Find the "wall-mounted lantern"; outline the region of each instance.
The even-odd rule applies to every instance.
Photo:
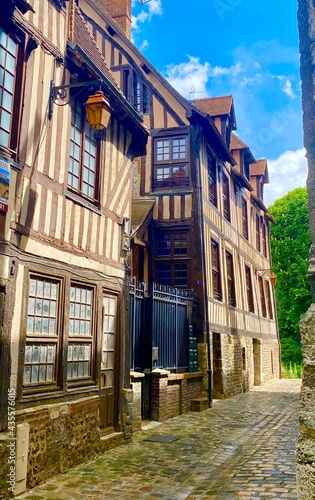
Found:
[[[53,80],[51,84],[48,117],[51,121],[53,114],[53,105],[64,106],[70,102],[72,98],[76,98],[85,88],[93,89],[93,87],[98,86],[99,90],[88,98],[85,104],[87,115],[87,119],[91,127],[98,133],[108,126],[109,121],[111,114],[111,108],[108,100],[100,89],[102,84],[102,80],[94,80],[96,81],[81,82],[67,85],[55,86]],[[79,88],[79,91],[74,96],[70,96],[70,90],[75,88]],[[63,101],[62,103],[58,103],[59,99]]]
[[[270,282],[273,287],[275,286],[277,281],[277,277],[272,268],[269,269],[256,269],[256,274],[258,274],[258,272],[261,272],[263,276],[264,275],[269,272],[269,278]]]

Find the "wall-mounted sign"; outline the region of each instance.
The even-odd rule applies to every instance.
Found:
[[[10,163],[2,159],[0,159],[0,211],[4,212],[8,211],[9,189]]]

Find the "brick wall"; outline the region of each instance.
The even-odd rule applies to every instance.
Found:
[[[203,386],[203,376],[201,372],[192,373],[174,374],[168,372],[164,370],[160,370],[146,375],[144,396],[147,400],[151,399],[151,414],[150,419],[162,422],[168,419],[191,411],[191,401],[194,399],[204,395]]]

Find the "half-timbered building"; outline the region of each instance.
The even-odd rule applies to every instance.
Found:
[[[146,156],[137,159],[134,179],[133,224],[133,271],[150,290],[155,283],[180,289],[193,290],[198,300],[198,313],[193,326],[198,339],[199,365],[204,375],[208,369],[208,389],[209,401],[213,397],[226,397],[250,388],[279,375],[279,345],[273,289],[270,279],[272,271],[269,243],[269,227],[271,220],[263,201],[263,186],[268,180],[268,168],[265,160],[256,161],[249,147],[232,132],[236,130],[235,110],[232,96],[200,99],[190,102],[179,95],[130,41],[130,1],[78,0],[78,5],[90,31],[130,104],[141,114],[150,134]],[[149,349],[140,368],[163,368],[188,371],[189,366],[167,366],[155,349],[152,361]],[[170,389],[170,399],[176,400],[177,409],[173,409],[161,419],[182,411],[181,395],[184,391],[180,387],[177,393]],[[175,385],[173,378],[169,385]]]
[[[74,1],[42,0],[10,0],[0,15],[0,164],[1,179],[0,232],[1,404],[1,429],[10,441],[3,441],[5,448],[1,456],[5,497],[8,492],[7,476],[10,469],[7,443],[16,443],[13,484],[15,493],[35,484],[92,457],[109,446],[112,439],[118,442],[130,437],[132,429],[132,392],[130,388],[128,329],[129,266],[127,257],[129,225],[131,215],[134,157],[144,156],[148,133],[141,118],[124,96],[96,45]],[[109,121],[105,128],[95,131],[87,118],[84,105],[91,94],[102,97]]]

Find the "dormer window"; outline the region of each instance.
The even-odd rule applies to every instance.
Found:
[[[122,89],[125,96],[127,100],[136,111],[141,115],[149,113],[150,109],[149,104],[150,106],[150,96],[148,88],[137,74],[129,68],[125,68],[122,72]]]

